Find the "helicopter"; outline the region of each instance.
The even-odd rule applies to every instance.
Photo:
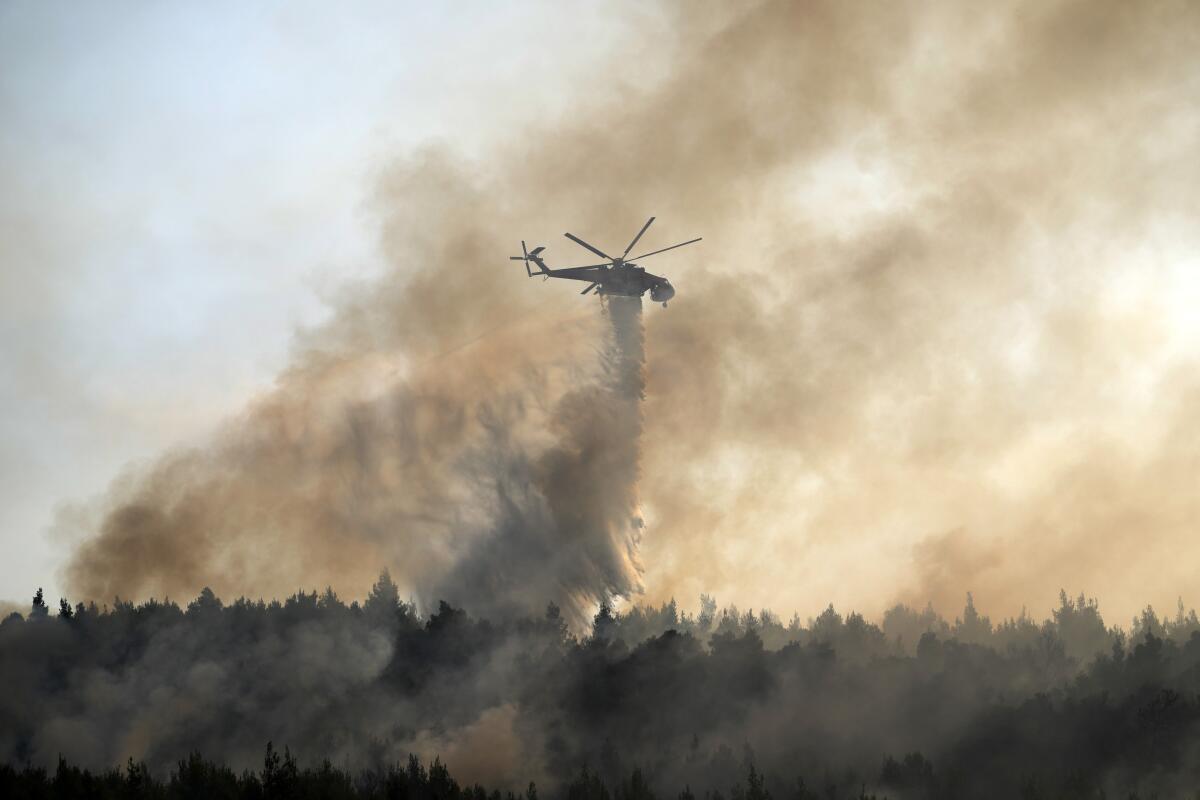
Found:
[[[527,251],[525,241],[521,241],[523,256],[510,256],[510,260],[524,261],[529,278],[540,274],[544,279],[557,278],[589,282],[580,294],[586,295],[594,290],[599,295],[641,297],[648,291],[653,302],[661,302],[664,307],[675,294],[675,289],[667,278],[649,273],[635,262],[644,258],[700,241],[702,237],[643,254],[631,259],[627,256],[655,220],[652,215],[619,257],[613,257],[569,232],[564,236],[606,260],[599,264],[559,268],[548,268],[542,256],[545,246],[539,246]],[[531,263],[537,268],[531,270]]]

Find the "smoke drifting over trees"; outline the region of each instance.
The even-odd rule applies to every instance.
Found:
[[[609,329],[571,319],[551,327],[493,331],[466,356],[452,354],[394,369],[378,396],[349,403],[334,386],[345,380],[368,380],[370,375],[347,376],[362,365],[333,358],[311,372],[285,377],[283,388],[232,425],[213,448],[173,454],[136,484],[105,521],[99,537],[82,545],[71,569],[88,598],[148,587],[165,592],[212,574],[215,581],[234,586],[262,571],[283,581],[295,571],[328,571],[334,578],[385,553],[403,553],[404,587],[427,606],[443,599],[500,614],[524,614],[555,601],[575,624],[585,621],[598,601],[639,591],[637,483],[643,394],[641,304],[637,298],[612,298],[604,306]],[[592,351],[579,360],[574,349],[584,337],[593,337]]]
[[[1094,600],[1064,596],[1048,621],[1017,610],[1062,585],[1106,586],[1122,616],[1195,584],[1200,331],[1194,326],[1196,219],[1200,212],[1197,3],[1008,3],[979,7],[764,1],[711,15],[668,5],[622,57],[661,46],[660,71],[644,85],[587,92],[588,108],[496,146],[481,164],[435,149],[398,158],[378,179],[372,202],[391,272],[337,296],[330,323],[298,335],[293,363],[270,390],[206,441],[129,470],[95,506],[66,573],[78,606],[45,600],[0,625],[0,751],[9,765],[110,767],[132,757],[163,778],[193,751],[238,771],[258,767],[268,740],[299,761],[380,776],[410,756],[441,757],[459,781],[523,792],[530,782],[571,799],[798,800],[868,791],[903,797],[1076,796],[1192,790],[1200,780],[1200,621],[1182,609],[1169,622],[1144,612],[1123,633],[1105,623]],[[705,237],[704,263],[680,267],[672,310],[642,318],[640,303],[555,294],[504,268],[513,239],[572,226],[596,240],[651,213]],[[703,603],[691,616],[666,599],[712,590],[755,606],[829,607],[806,622]],[[996,624],[969,602],[953,623],[937,615],[972,587],[998,607]],[[360,606],[338,599],[371,583],[380,564],[390,569]]]
[[[65,577],[73,597],[193,596],[201,588],[282,596],[308,584],[355,592],[385,563],[406,592],[431,601],[460,563],[496,537],[506,501],[539,506],[512,477],[571,440],[552,411],[596,382],[605,321],[570,290],[515,277],[505,258],[519,237],[539,237],[554,264],[570,260],[566,228],[603,242],[653,213],[674,229],[705,236],[703,251],[659,262],[681,292],[669,310],[648,315],[642,498],[647,534],[639,547],[647,601],[714,591],[757,605],[854,605],[879,614],[897,599],[946,608],[974,588],[1012,616],[1031,593],[1050,594],[1061,584],[1106,586],[1106,602],[1126,616],[1148,599],[1163,605],[1195,582],[1196,365],[1194,219],[1200,215],[1195,78],[1200,45],[1196,3],[999,3],[982,10],[935,6],[762,2],[700,15],[688,4],[644,12],[645,40],[632,35],[619,57],[646,59],[642,86],[580,85],[580,113],[544,119],[472,162],[436,149],[399,158],[377,177],[371,200],[392,272],[336,297],[332,323],[300,335],[292,369],[212,440],[129,472],[78,526],[83,540]],[[584,594],[632,588],[632,563],[607,562],[585,578]],[[511,560],[504,564],[542,588],[554,581]]]
[[[381,776],[413,755],[445,765],[461,783],[520,791],[534,780],[544,795],[572,797],[590,779],[620,798],[633,781],[661,798],[684,790],[754,792],[748,780],[777,798],[810,797],[799,790],[855,796],[861,787],[893,797],[1012,797],[1032,787],[1046,797],[1124,796],[1131,791],[1174,796],[1200,779],[1200,619],[1184,610],[1164,621],[1148,609],[1127,633],[1106,626],[1094,601],[1063,595],[1051,618],[1039,623],[1025,616],[993,625],[970,601],[955,621],[897,605],[878,626],[856,614],[841,615],[831,607],[807,622],[718,606],[706,596],[697,613],[682,613],[674,603],[616,613],[605,603],[586,637],[574,638],[554,605],[539,617],[489,622],[444,604],[429,616],[418,615],[385,574],[362,603],[346,605],[331,592],[294,594],[283,603],[240,600],[226,605],[207,589],[184,609],[170,603],[122,604],[109,610],[63,603],[55,616],[40,595],[26,620],[15,614],[0,625],[0,761],[53,768],[60,755],[68,764],[100,771],[133,759],[162,780],[194,751],[235,770],[258,769],[267,741],[314,769],[325,759],[352,773]]]
[[[597,603],[613,597],[627,597],[640,590],[640,569],[636,549],[642,524],[637,494],[642,399],[644,390],[641,298],[608,297],[604,310],[612,326],[597,378],[563,394],[542,420],[552,446],[511,439],[520,411],[507,418],[494,418],[484,410],[482,424],[487,433],[487,443],[470,454],[471,468],[483,484],[495,486],[496,505],[486,531],[435,586],[417,588],[424,598],[448,599],[475,608],[491,608],[497,613],[526,613],[551,601],[564,605],[572,621],[580,623]]]

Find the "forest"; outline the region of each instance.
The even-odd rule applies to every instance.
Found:
[[[1200,620],[1182,607],[1163,620],[1150,607],[1125,627],[1105,624],[1095,599],[1063,593],[1049,617],[1039,622],[1026,614],[994,623],[976,609],[972,596],[954,620],[898,604],[877,623],[830,607],[806,620],[719,606],[704,595],[696,612],[682,612],[675,603],[617,611],[603,603],[589,630],[573,631],[553,604],[537,619],[472,616],[445,603],[424,613],[405,600],[385,572],[363,602],[344,603],[333,591],[297,593],[283,601],[237,599],[226,604],[207,589],[184,607],[170,601],[49,606],[39,589],[27,614],[13,613],[0,624],[0,795],[11,797],[394,797],[415,800],[532,800],[537,796],[575,800],[1025,797],[1029,798],[1194,797],[1200,787]]]

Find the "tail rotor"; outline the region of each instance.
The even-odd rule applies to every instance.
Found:
[[[527,277],[532,277],[533,273],[529,266],[530,256],[526,246],[526,242],[523,240],[521,241],[523,256],[511,256],[509,260],[514,260],[523,261],[527,272]]]

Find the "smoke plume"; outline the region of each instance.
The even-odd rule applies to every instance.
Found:
[[[496,608],[511,613],[526,611],[550,600],[565,604],[576,626],[586,622],[596,602],[617,596],[626,597],[641,590],[637,548],[642,524],[637,495],[641,428],[641,403],[644,391],[641,299],[634,297],[605,298],[605,313],[612,325],[596,379],[563,394],[540,422],[553,444],[531,456],[528,444],[510,438],[519,420],[514,416],[498,418],[484,411],[487,436],[481,450],[470,453],[469,462],[483,470],[478,479],[494,489],[496,504],[476,542],[425,596],[451,600],[471,608]]]
[[[499,615],[540,609],[554,601],[581,623],[599,600],[639,591],[637,479],[643,386],[640,299],[609,300],[606,327],[593,310],[539,324],[500,323],[463,347],[416,360],[388,358],[377,353],[321,354],[282,378],[279,389],[229,426],[210,447],[172,454],[134,483],[105,518],[98,538],[83,545],[72,567],[73,581],[86,597],[177,594],[196,582],[224,591],[279,594],[301,575],[323,573],[334,586],[386,563],[426,607],[444,599]]]
[[[209,582],[223,594],[284,595],[299,586],[363,587],[382,564],[423,601],[445,591],[467,602],[527,606],[537,593],[577,610],[586,598],[634,591],[639,558],[649,601],[713,591],[748,605],[808,608],[830,601],[877,614],[896,598],[948,607],[969,589],[999,613],[1014,614],[1035,596],[1051,602],[1061,585],[1103,592],[1116,617],[1131,615],[1147,598],[1164,607],[1196,581],[1197,352],[1195,253],[1200,205],[1197,4],[1176,0],[1146,3],[1008,2],[968,10],[950,5],[762,2],[706,14],[689,4],[663,6],[614,58],[646,60],[644,85],[583,84],[578,114],[545,120],[497,144],[479,164],[437,150],[403,155],[379,175],[373,194],[382,248],[395,269],[369,285],[347,287],[329,325],[299,335],[292,369],[215,439],[118,480],[67,571],[72,593],[85,597],[191,595]],[[597,438],[611,419],[591,399],[604,380],[604,321],[567,287],[533,284],[503,268],[514,241],[539,239],[552,265],[571,263],[563,229],[600,242],[623,240],[650,213],[659,219],[650,235],[705,236],[703,245],[648,260],[680,290],[670,309],[648,314],[641,498],[648,536],[618,529],[637,499],[598,464],[630,462],[625,442]]]

